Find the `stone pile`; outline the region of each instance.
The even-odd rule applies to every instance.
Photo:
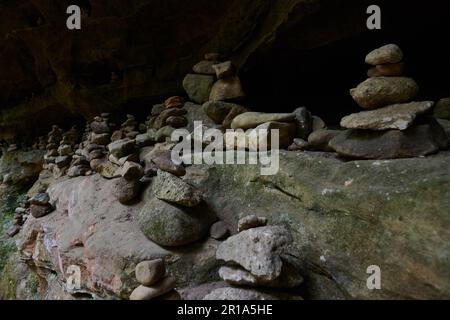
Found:
[[[141,189],[141,185],[140,180],[144,175],[144,168],[139,164],[135,162],[130,161],[126,161],[121,168],[117,169],[120,173],[121,177],[115,180],[115,186],[113,190],[114,195],[119,202],[123,204],[127,204],[138,197]]]
[[[50,198],[48,194],[46,193],[39,193],[35,195],[30,199],[30,208],[29,208],[31,215],[35,218],[39,218],[44,216],[50,213],[54,210],[53,206],[50,203]]]
[[[270,292],[275,288],[279,291],[283,289],[291,289],[299,287],[303,282],[303,278],[300,272],[300,261],[292,255],[291,245],[293,240],[290,234],[283,226],[266,226],[267,219],[254,216],[248,216],[239,221],[238,234],[230,237],[219,245],[216,254],[216,258],[228,264],[219,268],[219,276],[231,286],[225,290],[229,293],[227,299],[240,299],[243,294],[262,298],[267,295],[275,298],[278,292]],[[224,287],[213,291],[204,298],[207,300],[215,300],[223,297]]]
[[[135,270],[135,275],[137,280],[141,285],[134,289],[130,296],[130,300],[150,300],[161,296],[170,292],[175,289],[176,283],[174,278],[166,275],[166,270],[164,262],[161,258],[155,260],[143,261],[136,265]]]
[[[366,62],[374,66],[369,72],[370,78],[351,91],[352,98],[363,108],[368,110],[344,117],[341,121],[341,126],[349,130],[339,134],[331,133],[332,138],[327,145],[343,156],[351,158],[366,159],[387,159],[425,156],[437,152],[441,149],[447,148],[448,139],[444,130],[434,118],[430,116],[434,103],[430,101],[418,102],[411,101],[418,94],[419,88],[413,79],[400,76],[403,69],[403,53],[397,45],[388,45],[373,51],[367,55]]]
[[[21,202],[19,206],[15,209],[14,218],[14,223],[6,232],[9,237],[13,237],[20,232],[21,228],[28,218],[30,211],[30,202],[27,198],[25,200]]]
[[[200,191],[180,178],[168,172],[158,170],[157,176],[153,180],[152,187],[155,197],[146,203],[140,214],[138,223],[143,233],[152,241],[162,246],[174,247],[187,245],[200,239],[206,235],[210,227],[217,218],[210,211],[203,201]]]
[[[231,61],[219,61],[222,60],[219,54],[212,54],[210,53],[205,55],[204,60],[196,64],[193,68],[194,73],[186,75],[183,81],[183,86],[190,99],[201,104],[209,100],[214,101],[232,101],[242,99],[245,95],[239,78],[236,74],[236,69]]]

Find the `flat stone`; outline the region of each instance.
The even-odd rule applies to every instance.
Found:
[[[111,141],[109,133],[107,133],[97,134],[93,132],[90,136],[90,141],[92,144],[105,145],[106,145]]]
[[[150,300],[165,294],[174,289],[176,284],[175,278],[169,276],[162,279],[162,280],[151,287],[147,287],[142,285],[138,287],[132,292],[130,296],[130,300]]]
[[[103,177],[107,179],[111,179],[116,178],[121,176],[118,172],[117,174],[117,168],[118,170],[119,166],[109,161],[102,159],[94,159],[90,161],[90,167],[98,173]]]
[[[223,239],[228,236],[229,232],[229,231],[226,225],[223,221],[218,221],[212,225],[210,229],[210,237],[214,239],[219,240]]]
[[[267,218],[263,217],[259,217],[255,215],[250,215],[242,218],[238,221],[238,232],[239,232],[253,228],[261,227],[267,225]]]
[[[217,300],[221,301],[228,300],[279,300],[276,296],[266,293],[251,289],[238,288],[230,287],[226,287],[224,288],[220,288],[216,289],[207,295],[205,296],[203,300]]]
[[[83,165],[76,165],[78,166],[73,166],[68,169],[67,174],[70,177],[75,177],[82,176],[86,175],[87,171],[91,170],[89,169],[91,168]]]
[[[217,61],[203,60],[205,61],[201,61],[195,65],[194,64],[193,71],[198,74],[211,75],[215,75],[216,73],[215,69],[212,66],[218,63]]]
[[[443,98],[437,102],[435,107],[434,110],[434,116],[437,118],[450,120],[450,98]]]
[[[368,70],[367,75],[370,78],[374,77],[393,76],[400,76],[403,74],[404,68],[404,63],[398,63],[394,64],[390,64],[378,65]]]
[[[33,196],[30,200],[30,204],[41,206],[45,206],[49,204],[50,198],[48,194],[46,193],[37,193],[37,194]]]
[[[30,207],[30,214],[35,218],[40,218],[50,213],[54,210],[52,206],[50,205],[45,205],[45,206],[33,204]]]
[[[58,149],[58,152],[60,156],[67,156],[72,154],[73,152],[72,147],[70,145],[64,144],[65,145],[61,145]]]
[[[121,158],[130,154],[134,152],[135,150],[135,140],[131,140],[127,138],[119,140],[118,140],[109,144],[107,147],[111,154],[115,156],[117,158]]]
[[[289,151],[302,151],[307,150],[310,146],[308,142],[304,140],[299,138],[295,138],[293,141],[293,142],[288,148]]]
[[[171,152],[169,151],[165,151],[167,152],[162,152],[156,155],[151,159],[154,164],[160,169],[167,172],[171,173],[177,176],[182,176],[186,174],[186,171],[183,165],[173,163],[171,157]]]
[[[135,268],[135,276],[139,283],[145,286],[150,286],[154,284],[163,278],[166,272],[164,261],[161,259],[155,259],[157,260],[143,261],[137,264]]]
[[[329,144],[332,148],[342,156],[351,158],[362,159],[389,159],[418,157],[425,156],[439,151],[439,143],[435,138],[436,134],[434,133],[431,125],[417,125],[409,128],[403,131],[397,130],[380,131],[358,130],[349,130],[342,133],[331,140]]]
[[[377,65],[389,64],[393,64],[401,62],[403,58],[403,53],[401,49],[397,45],[393,44],[388,44],[372,51],[366,56],[365,61],[368,64],[376,66]]]
[[[121,176],[127,180],[132,181],[139,180],[144,174],[144,168],[139,164],[134,162],[128,161],[126,161],[121,169]]]
[[[329,142],[338,135],[342,133],[342,131],[338,130],[321,129],[321,130],[314,131],[308,138],[308,142],[310,146],[311,147],[317,150],[320,150],[330,152],[334,151],[334,149],[329,146]]]
[[[188,121],[185,117],[181,116],[171,116],[166,119],[166,124],[171,127],[175,128],[179,128],[186,127],[188,123]]]
[[[413,79],[404,77],[378,77],[376,78],[370,78],[359,85],[354,89],[350,90],[351,95],[356,102],[364,109],[374,109],[394,104],[405,103],[411,101],[419,93],[419,88],[417,84]]]
[[[222,79],[230,77],[235,75],[236,70],[234,66],[231,61],[226,61],[226,62],[214,64],[211,68],[215,71],[215,75],[216,75],[218,79]]]
[[[173,116],[182,116],[186,114],[188,112],[184,109],[174,108],[170,109],[167,109],[161,112],[155,120],[152,128],[159,129],[167,125],[167,119]]]
[[[202,196],[200,192],[192,186],[185,182],[183,180],[172,174],[161,170],[159,170],[157,175],[154,181],[154,188],[156,197],[159,199],[174,203],[187,207],[194,207],[198,205],[202,202]]]
[[[220,79],[214,83],[210,92],[209,100],[216,101],[223,101],[234,100],[239,99],[245,97],[245,94],[242,88],[241,82],[239,78],[235,76],[231,77],[224,79]]]
[[[191,100],[201,104],[208,100],[214,83],[214,77],[207,75],[187,74],[183,81],[183,87]]]
[[[404,104],[397,104],[384,107],[379,109],[352,114],[343,118],[340,123],[342,127],[350,129],[390,130],[391,129],[405,130],[412,125],[416,117],[429,111],[433,107],[434,103],[430,101],[423,102],[415,102]]]
[[[281,256],[287,249],[287,247],[292,241],[291,235],[284,227],[276,226],[267,226],[245,230],[229,238],[220,244],[216,253],[216,259],[224,261],[228,263],[236,263],[252,274],[267,282],[275,279],[280,276],[283,264]]]
[[[148,133],[148,132],[146,133],[140,134],[136,136],[135,141],[136,141],[136,145],[141,148],[144,147],[154,145],[156,141],[155,137],[156,136]]]
[[[159,199],[154,198],[147,201],[138,218],[138,224],[144,234],[151,240],[159,245],[171,247],[187,245],[203,238],[208,232],[211,225],[216,219],[213,213],[209,211],[203,203],[197,207],[190,208],[174,205]]]
[[[259,125],[269,122],[291,122],[295,121],[295,115],[291,113],[271,113],[249,112],[244,113],[240,114],[234,118],[231,124],[231,129],[248,129],[257,127]]]
[[[108,125],[105,121],[93,121],[90,125],[91,130],[95,133],[97,134],[108,133],[110,132],[110,129]]]

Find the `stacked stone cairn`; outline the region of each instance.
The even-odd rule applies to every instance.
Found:
[[[28,218],[28,217],[30,213],[30,202],[28,199],[24,199],[15,210],[14,219],[14,224],[7,230],[7,234],[9,237],[13,237],[20,232],[21,228]]]
[[[360,107],[367,110],[344,117],[341,121],[341,126],[349,130],[336,134],[329,142],[329,147],[333,149],[340,155],[344,157],[362,159],[389,159],[426,156],[437,152],[448,147],[448,139],[444,130],[431,115],[434,103],[430,101],[417,102],[413,101],[419,91],[419,87],[413,79],[401,76],[403,71],[403,52],[396,44],[390,44],[377,49],[369,53],[365,62],[373,66],[368,72],[369,78],[349,92]]]
[[[279,226],[267,226],[267,218],[250,215],[242,218],[238,223],[238,233],[230,237],[219,245],[216,254],[217,259],[227,263],[219,269],[219,276],[230,286],[214,290],[203,299],[208,300],[237,299],[244,297],[258,299],[266,299],[271,300],[279,298],[283,289],[292,290],[300,286],[304,282],[299,270],[301,265],[300,260],[292,255],[292,237],[285,227]]]
[[[130,300],[150,300],[169,293],[174,290],[176,283],[175,279],[173,277],[166,275],[166,270],[164,262],[161,258],[154,260],[143,261],[136,265],[135,270],[135,275],[137,280],[141,285],[134,289],[130,296]]]
[[[29,201],[30,205],[29,210],[31,214],[34,218],[40,218],[50,213],[55,210],[54,209],[53,207],[50,203],[50,198],[48,194],[46,193],[38,193],[32,197]]]

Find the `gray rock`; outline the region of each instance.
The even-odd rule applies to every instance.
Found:
[[[229,231],[226,225],[223,221],[218,221],[212,225],[210,229],[210,237],[217,240],[220,240],[226,237],[229,233]]]
[[[190,99],[196,102],[201,104],[208,100],[214,83],[214,77],[212,76],[205,75],[187,74],[183,81],[183,86],[188,95]]]
[[[296,138],[300,138],[306,140],[311,132],[312,132],[313,122],[312,116],[310,112],[304,107],[302,107],[295,109],[293,113],[295,116],[295,122],[297,126]]]
[[[220,288],[216,289],[207,295],[205,296],[203,300],[221,300],[219,301],[228,300],[279,300],[275,295],[273,295],[255,290],[249,289],[229,287],[224,288]]]
[[[401,49],[397,45],[393,44],[389,44],[374,50],[367,55],[365,61],[368,64],[376,66],[376,65],[391,64],[398,63],[402,61],[403,57],[403,53]]]
[[[110,141],[110,134],[108,133],[97,134],[93,132],[90,136],[90,142],[93,144],[103,145],[107,145]]]
[[[394,104],[405,103],[411,101],[419,93],[419,88],[417,84],[413,79],[404,77],[378,77],[376,78],[370,78],[357,86],[356,88],[350,90],[350,93],[354,100],[364,109],[374,109]]]
[[[140,185],[139,181],[131,181],[127,180],[123,178],[116,179],[116,180],[112,191],[114,196],[120,203],[125,204],[129,203],[137,197],[139,196],[140,190]]]
[[[215,61],[203,60],[205,61],[201,61],[195,65],[194,64],[193,70],[195,73],[209,75],[215,75],[216,72],[213,66],[219,62]]]
[[[169,151],[165,151],[167,152],[162,152],[154,156],[151,160],[158,168],[162,170],[173,174],[177,176],[182,176],[186,174],[186,171],[182,164],[176,164],[172,161],[171,156],[171,152]]]
[[[302,151],[307,150],[310,146],[308,142],[304,140],[299,138],[295,138],[293,141],[293,142],[288,148],[289,151]]]
[[[144,174],[144,168],[139,164],[134,162],[128,161],[126,161],[123,166],[121,170],[121,176],[127,180],[134,181],[139,180]]]
[[[154,186],[155,194],[158,199],[163,200],[181,205],[187,207],[194,207],[200,204],[202,200],[202,196],[200,192],[192,186],[185,182],[183,180],[172,174],[161,170],[159,170],[157,175],[154,181]]]
[[[333,148],[329,146],[329,142],[334,138],[343,132],[339,130],[320,129],[322,130],[313,131],[308,138],[308,142],[311,147],[315,149],[330,152],[334,151],[334,149]]]
[[[71,162],[72,158],[69,156],[59,156],[55,158],[55,164],[59,167],[57,168],[62,168],[68,166]]]
[[[434,110],[434,116],[437,118],[450,120],[450,98],[443,98],[437,102],[435,107]]]
[[[147,287],[142,285],[138,287],[132,292],[130,296],[130,300],[150,300],[165,294],[174,289],[176,284],[175,279],[169,276],[164,278],[153,286],[151,287]]]
[[[135,140],[131,140],[127,138],[119,140],[118,140],[109,144],[107,147],[111,154],[115,156],[117,158],[121,158],[128,155],[132,154],[135,150]]]
[[[70,177],[74,177],[83,176],[87,173],[86,172],[90,170],[90,167],[88,167],[84,165],[76,165],[78,166],[73,166],[68,169],[67,174]]]
[[[269,226],[265,227],[255,228],[243,231],[229,238],[220,244],[216,253],[217,259],[230,263],[236,263],[252,274],[265,281],[272,281],[280,276],[283,264],[281,257],[285,252],[292,241],[291,235],[284,227],[276,226]]]
[[[332,139],[329,144],[332,148],[342,156],[351,158],[362,159],[390,159],[416,157],[425,156],[439,151],[439,144],[436,138],[431,125],[417,125],[409,128],[403,131],[397,130],[379,131],[357,130],[350,130],[346,131]]]
[[[212,67],[218,79],[222,79],[234,76],[236,71],[234,66],[231,61],[226,61],[226,62],[214,64]]]
[[[199,240],[206,235],[209,230],[210,226],[216,219],[214,215],[208,210],[204,204],[194,208],[188,208],[170,204],[156,198],[154,198],[146,203],[139,216],[138,223],[143,233],[152,241],[162,246],[174,247],[175,246],[184,246]]]
[[[261,227],[267,225],[267,218],[263,217],[259,217],[255,215],[251,215],[241,218],[238,222],[238,229],[237,231],[239,232],[253,228]]]
[[[388,130],[391,129],[405,130],[412,125],[416,118],[416,117],[429,111],[433,107],[434,103],[430,101],[424,102],[415,102],[404,104],[397,104],[374,110],[357,113],[344,117],[341,121],[341,126],[345,128],[352,129]]]
[[[137,281],[141,284],[145,286],[150,286],[154,284],[163,278],[166,272],[164,261],[161,259],[155,259],[157,260],[143,261],[136,265],[135,274]]]
[[[287,122],[289,123],[295,121],[295,115],[291,113],[271,113],[249,112],[244,113],[240,114],[234,118],[231,124],[231,129],[248,129],[257,127],[259,125],[269,122]]]
[[[147,132],[147,133],[140,134],[136,136],[135,141],[136,141],[136,145],[140,148],[147,146],[149,146],[154,145],[156,141],[155,136]]]
[[[244,92],[239,78],[235,76],[231,77],[224,79],[220,79],[215,82],[210,92],[209,100],[216,101],[223,101],[234,100],[239,99],[245,97],[245,93]]]

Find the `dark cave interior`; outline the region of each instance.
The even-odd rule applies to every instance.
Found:
[[[270,61],[263,61],[242,73],[241,77],[248,95],[250,104],[258,110],[268,112],[289,112],[298,107],[305,106],[330,124],[338,124],[341,117],[353,112],[362,111],[351,97],[348,91],[367,78],[366,73],[370,66],[364,63],[365,54],[378,47],[390,43],[397,43],[405,53],[405,75],[414,78],[420,87],[420,94],[416,100],[437,100],[450,95],[448,76],[450,72],[449,47],[445,39],[449,33],[450,12],[445,1],[430,1],[425,4],[420,4],[416,2],[388,1],[382,3],[378,1],[382,9],[382,30],[370,31],[365,27],[365,21],[355,22],[364,24],[355,27],[364,31],[358,35],[309,50],[296,50],[281,42],[276,43],[270,57]]]

